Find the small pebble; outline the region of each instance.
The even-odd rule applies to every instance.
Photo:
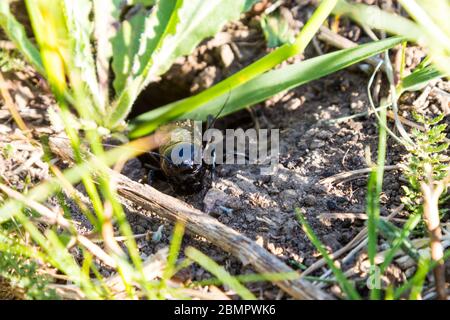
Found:
[[[311,207],[316,205],[316,199],[314,195],[307,195],[304,199],[304,204]]]
[[[227,68],[232,65],[233,62],[235,58],[233,51],[229,45],[228,44],[224,44],[220,49],[220,57],[223,64],[225,68]]]

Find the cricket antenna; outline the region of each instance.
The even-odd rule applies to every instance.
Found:
[[[231,90],[229,90],[228,93],[227,97],[224,103],[221,107],[221,108],[217,114],[211,122],[208,121],[209,123],[207,130],[211,128],[215,125],[216,121],[220,115],[221,115],[225,108],[227,104],[228,103],[231,96]],[[210,117],[209,115],[208,118]]]

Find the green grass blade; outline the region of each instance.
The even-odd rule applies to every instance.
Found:
[[[177,222],[174,228],[172,238],[170,244],[168,259],[167,264],[162,277],[161,285],[165,285],[166,281],[170,279],[173,275],[176,269],[176,264],[179,254],[184,234],[184,224],[181,222]]]
[[[20,210],[15,212],[15,215],[34,241],[44,250],[46,251],[49,262],[54,266],[69,276],[71,280],[78,286],[83,288],[86,295],[92,299],[99,299],[99,296],[91,282],[83,276],[80,268],[74,258],[65,247],[60,240],[57,234],[52,230],[48,230],[45,237],[40,231]]]
[[[92,11],[92,0],[80,0],[76,1],[68,0],[63,0],[62,4],[67,31],[67,38],[71,43],[72,68],[77,68],[80,76],[80,86],[83,89],[78,89],[80,92],[87,91],[92,99],[99,114],[104,114],[105,110],[105,105],[101,105],[102,99],[100,95],[95,62],[91,42],[94,28],[93,23],[90,18]]]
[[[411,233],[420,221],[422,216],[419,214],[412,214],[408,219],[403,228],[401,232],[391,243],[391,247],[385,256],[382,264],[380,267],[380,273],[383,273],[392,261],[394,257],[397,252],[408,238]]]
[[[418,3],[436,23],[436,24],[440,26],[443,32],[446,32],[447,36],[450,37],[450,20],[448,19],[448,15],[450,11],[450,2],[447,0],[435,0],[431,1],[427,0],[416,0]]]
[[[338,16],[347,16],[361,25],[365,25],[373,29],[384,30],[390,34],[406,36],[408,40],[420,43],[423,43],[427,37],[426,33],[417,24],[410,20],[401,16],[382,10],[376,6],[372,6],[363,4],[355,3],[350,4],[347,0],[340,0],[332,12]]]
[[[443,74],[433,66],[430,65],[423,68],[416,70],[411,74],[404,78],[401,83],[399,88],[400,94],[406,91],[416,91],[421,90],[428,85],[430,81],[443,77]]]
[[[433,37],[433,40],[437,41],[440,45],[444,47],[448,50],[450,49],[450,38],[438,24],[436,24],[437,20],[436,18],[431,18],[424,8],[418,4],[415,0],[399,0],[399,2],[405,9],[414,19],[428,34],[428,35]],[[448,5],[441,8],[445,10],[438,16],[447,15],[446,21],[448,20],[448,16],[450,7]],[[433,0],[438,3],[441,1]]]
[[[380,288],[378,287],[380,283],[380,275],[377,271],[377,266],[375,260],[377,252],[378,238],[378,228],[380,217],[380,200],[383,184],[385,161],[386,161],[387,143],[387,108],[382,108],[377,116],[378,120],[378,128],[379,132],[378,147],[377,164],[372,169],[368,183],[366,211],[368,216],[368,248],[367,248],[370,265],[369,278],[376,285],[370,288],[370,298],[377,301],[380,297]],[[389,59],[389,51],[386,49],[384,60],[389,81],[391,86],[391,90],[396,90],[393,87],[393,75],[392,66]],[[371,88],[376,72],[372,76],[367,89],[371,105],[374,107],[371,95]],[[386,99],[382,99],[380,105],[387,105]],[[392,100],[392,105],[396,102]]]
[[[379,283],[379,273],[375,271],[377,267],[375,262],[375,258],[377,253],[378,235],[377,230],[380,214],[380,199],[382,188],[384,173],[384,167],[386,155],[386,150],[387,134],[386,130],[387,116],[387,112],[386,108],[381,108],[379,115],[380,119],[379,128],[378,158],[377,165],[372,171],[369,178],[367,196],[367,209],[366,207],[368,218],[368,255],[370,263],[371,272],[370,277],[375,277],[375,283]],[[371,288],[371,299],[379,299],[379,288]]]
[[[324,246],[321,242],[317,237],[298,208],[295,209],[297,218],[299,221],[304,231],[310,240],[325,260],[335,276],[339,284],[342,289],[346,294],[349,299],[356,300],[362,299],[354,287],[349,281],[344,274],[341,269],[336,266],[334,261],[329,255],[326,250]]]
[[[113,54],[112,65],[112,69],[114,73],[114,77],[113,86],[116,94],[120,94],[129,84],[129,81],[132,77],[133,62],[138,52],[141,39],[141,34],[144,32],[146,19],[146,11],[141,10],[128,19],[124,20],[121,25],[120,28],[115,36],[112,40],[112,50]]]
[[[26,32],[24,28],[15,18],[11,13],[8,1],[2,0],[4,1],[0,1],[0,27],[2,27],[9,39],[14,43],[17,48],[25,58],[41,75],[45,75],[45,71],[40,55],[39,51],[31,42],[27,37]]]
[[[422,290],[424,281],[427,275],[431,270],[437,266],[438,262],[434,261],[427,257],[422,256],[419,260],[416,273],[405,283],[399,287],[395,290],[393,295],[393,299],[399,299],[406,292],[411,289],[411,294],[410,299],[416,299],[418,295]],[[450,250],[446,250],[444,253],[443,261],[447,261],[450,257]]]
[[[223,283],[233,290],[241,297],[246,300],[256,300],[256,297],[244,286],[234,277],[228,273],[225,269],[210,258],[198,250],[192,247],[188,247],[185,252],[187,257],[194,261],[218,278]]]
[[[227,104],[221,115],[221,117],[265,100],[278,93],[298,86],[345,68],[353,64],[393,47],[402,42],[402,37],[394,37],[388,39],[363,45],[355,48],[342,50],[308,60],[276,70],[264,74],[212,100],[208,101],[195,110],[179,117],[206,121],[208,115],[216,115],[227,100]],[[130,122],[131,137],[136,137],[144,135],[151,132],[164,114],[178,105],[190,105],[196,96],[158,108],[142,115]],[[214,90],[214,87],[205,91]]]
[[[94,36],[96,40],[96,64],[99,86],[100,104],[106,108],[109,102],[110,67],[111,69],[110,63],[113,53],[112,41],[116,36],[118,32],[114,25],[120,20],[120,16],[122,4],[122,0],[103,0],[101,1],[93,1],[94,23]]]
[[[377,252],[377,242],[378,238],[377,233],[377,226],[379,218],[379,194],[377,191],[377,171],[375,167],[370,174],[368,183],[366,201],[366,209],[368,217],[368,244],[367,249],[370,265],[370,271],[369,276],[371,279],[371,283],[379,284],[379,275],[376,271],[377,267],[375,263],[375,259]],[[378,288],[371,288],[370,299],[379,299],[379,292]]]

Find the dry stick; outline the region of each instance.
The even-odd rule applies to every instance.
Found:
[[[6,106],[9,110],[11,114],[11,115],[18,126],[28,137],[29,135],[29,130],[26,125],[19,113],[15,104],[7,88],[6,82],[1,72],[0,73],[0,92],[3,97]]]
[[[110,177],[116,181],[118,195],[122,196],[120,200],[123,204],[125,199],[132,202],[141,207],[173,222],[179,221],[185,224],[187,231],[203,237],[218,247],[238,258],[244,265],[251,264],[257,272],[266,273],[287,273],[295,271],[256,243],[233,229],[221,223],[216,219],[180,200],[162,193],[150,186],[138,183],[115,171],[109,170]],[[303,279],[297,279],[274,282],[275,284],[296,299],[334,299],[330,295]],[[50,138],[50,146],[53,152],[65,160],[72,161],[72,152],[67,140]],[[144,212],[138,212],[138,214],[146,216]]]
[[[330,45],[340,49],[346,49],[353,48],[358,46],[358,44],[332,31],[328,28],[322,25],[319,30],[318,39],[325,42]],[[368,57],[365,61],[375,67],[380,63],[381,59],[374,57]],[[384,70],[385,66],[381,66],[382,70]]]
[[[373,170],[370,168],[366,168],[364,169],[360,169],[352,171],[344,172],[335,175],[321,180],[319,182],[320,184],[325,185],[336,183],[343,180],[356,176],[358,177],[363,174],[367,174],[371,172]],[[385,166],[384,170],[387,171],[400,169],[400,167],[396,165],[392,165],[390,166]]]
[[[423,195],[423,199],[424,219],[426,223],[430,237],[430,243],[431,259],[437,263],[437,266],[433,270],[437,295],[439,300],[447,300],[445,273],[445,267],[443,259],[444,251],[441,241],[442,241],[442,233],[440,225],[439,204],[439,200],[446,186],[450,179],[450,174],[444,181],[438,182],[435,187],[435,182],[432,176],[432,169],[430,165],[425,168],[428,177],[427,182],[421,182],[421,188]]]

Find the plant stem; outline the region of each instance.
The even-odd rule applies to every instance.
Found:
[[[443,46],[450,50],[450,39],[444,32],[427,13],[415,0],[399,0],[400,3],[405,9],[414,19],[420,25],[439,43]]]
[[[440,181],[436,187],[432,175],[432,170],[431,165],[425,168],[427,176],[427,181],[421,183],[421,188],[423,195],[423,211],[425,221],[427,226],[430,238],[430,245],[431,259],[437,264],[434,270],[435,285],[437,294],[439,300],[447,300],[445,272],[445,267],[443,258],[444,256],[444,250],[441,242],[442,240],[442,233],[440,225],[439,204],[439,200],[445,188],[448,181]]]

